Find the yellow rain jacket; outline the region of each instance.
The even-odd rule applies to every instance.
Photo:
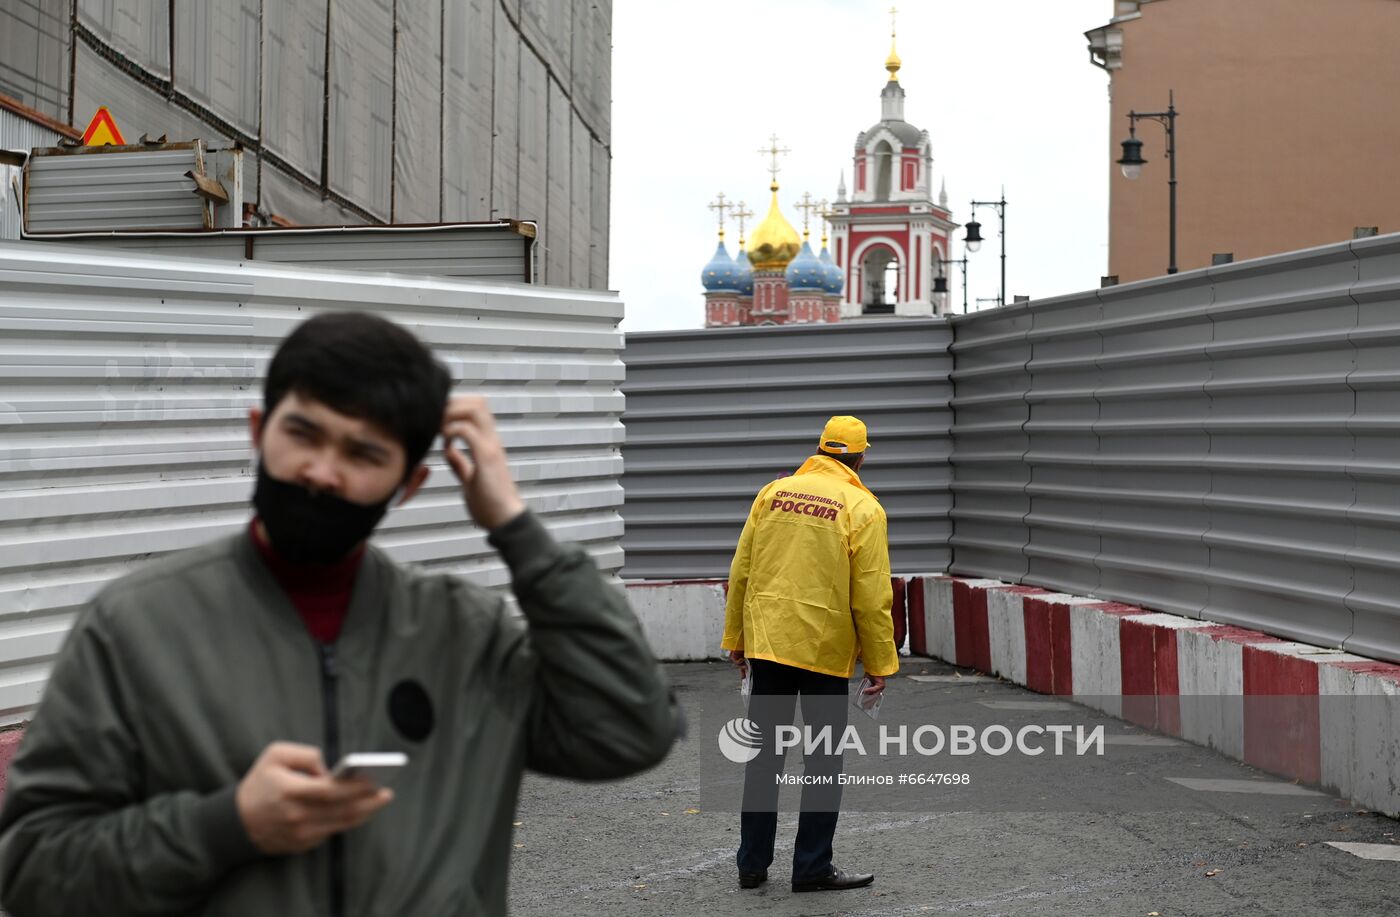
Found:
[[[732,561],[722,648],[743,650],[748,658],[766,660],[849,679],[860,656],[869,675],[892,675],[898,670],[898,654],[893,640],[892,595],[885,511],[855,472],[833,459],[815,454],[794,475],[769,483],[755,499]]]

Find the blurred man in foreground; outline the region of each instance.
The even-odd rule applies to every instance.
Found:
[[[514,808],[524,768],[576,778],[623,777],[661,761],[673,740],[674,718],[666,681],[621,593],[605,582],[581,547],[557,544],[517,493],[491,413],[480,396],[449,397],[450,375],[414,335],[387,321],[364,313],[327,313],[303,323],[283,341],[268,370],[262,407],[250,410],[251,442],[260,455],[252,520],[239,533],[161,558],[105,586],[83,611],[67,639],[10,773],[0,825],[0,900],[12,916],[190,914],[223,915],[504,914]],[[451,575],[428,573],[398,564],[366,540],[389,508],[411,500],[430,475],[423,458],[440,434],[469,512],[509,567],[523,617],[513,616],[500,596]],[[376,779],[330,772],[342,755],[362,752],[404,752],[408,765]]]

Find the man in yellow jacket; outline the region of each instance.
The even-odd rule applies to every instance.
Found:
[[[834,416],[828,421],[814,454],[793,475],[768,484],[755,499],[732,561],[722,646],[745,674],[752,673],[749,717],[764,734],[763,752],[747,764],[738,861],[740,887],[752,888],[764,883],[774,853],[778,781],[784,759],[774,751],[777,725],[792,724],[797,698],[801,698],[803,723],[814,731],[830,726],[834,750],[846,726],[848,682],[860,657],[873,683],[868,692],[883,692],[885,679],[899,669],[891,615],[892,597],[885,511],[858,476],[868,446],[866,425],[854,416]],[[838,890],[870,885],[873,874],[850,874],[832,865],[832,842],[839,813],[841,753],[806,755],[805,777],[832,777],[834,785],[804,784],[793,862],[792,891]]]

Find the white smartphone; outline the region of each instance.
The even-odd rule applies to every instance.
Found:
[[[408,764],[408,756],[401,752],[359,752],[343,755],[332,770],[330,775],[336,779],[364,778],[382,786],[402,768]]]

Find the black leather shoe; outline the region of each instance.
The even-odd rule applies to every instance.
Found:
[[[746,872],[741,870],[739,873],[739,884],[741,888],[755,888],[767,881],[767,872],[753,873]]]
[[[791,887],[793,892],[803,892],[833,890],[843,890],[864,887],[872,884],[875,878],[873,874],[848,874],[838,868],[833,866],[830,873],[826,876],[798,881],[794,880]]]

